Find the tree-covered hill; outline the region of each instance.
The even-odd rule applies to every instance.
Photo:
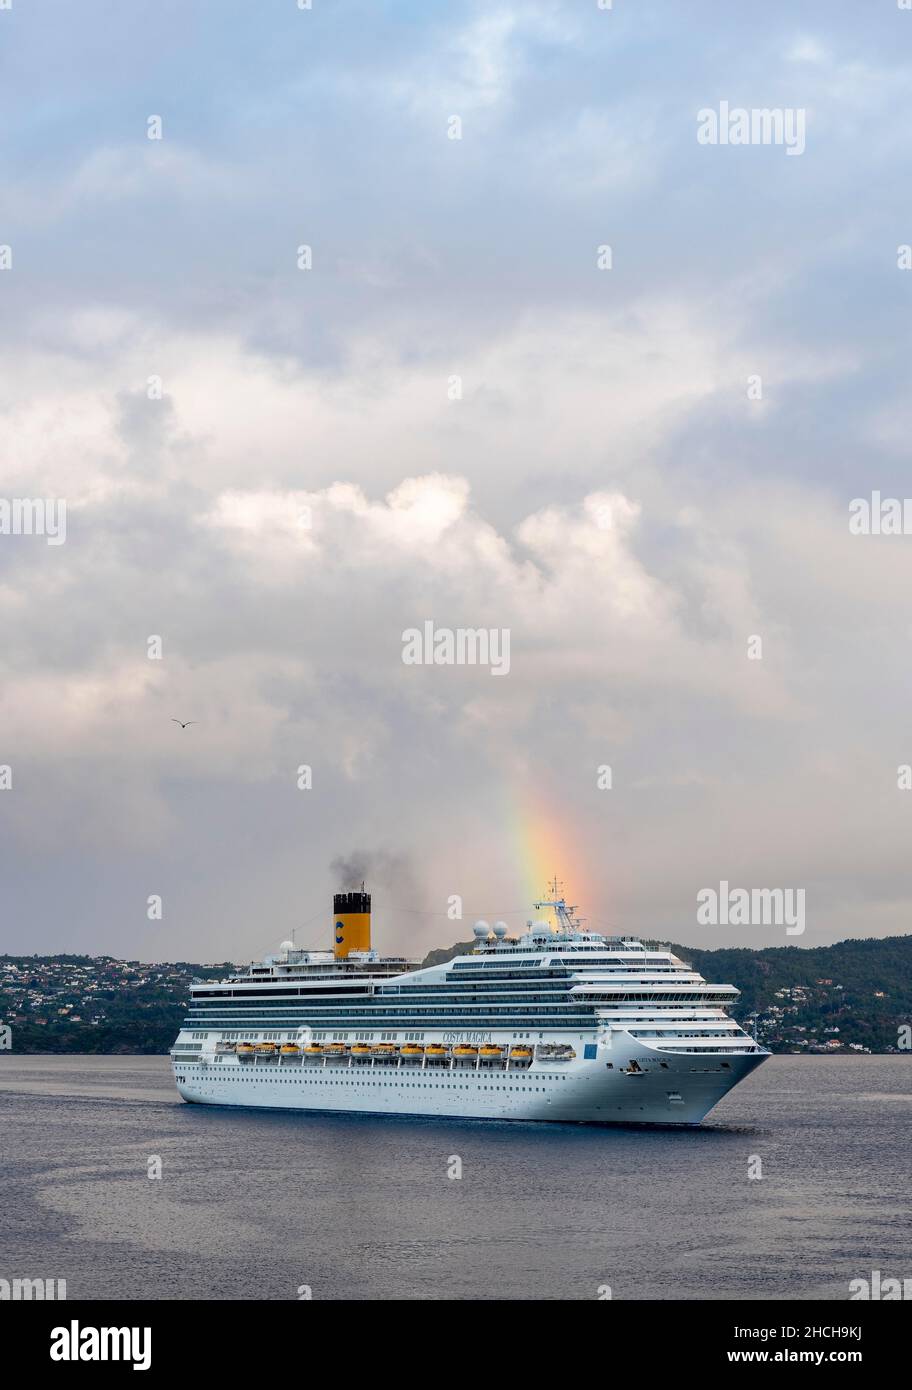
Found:
[[[711,982],[733,984],[742,994],[731,1013],[743,1023],[756,1014],[760,1039],[775,1051],[791,1052],[825,1047],[831,1051],[864,1048],[877,1052],[897,1049],[899,1029],[912,1023],[912,936],[877,939],[853,939],[822,947],[727,948],[707,949],[650,941],[646,945],[667,947]],[[472,950],[475,942],[465,942],[430,952],[422,964],[438,964]]]
[[[901,1029],[912,1023],[912,936],[882,939],[847,940],[828,947],[722,948],[711,950],[673,944],[670,949],[710,981],[735,985],[742,993],[732,1012],[775,1051],[896,1051]],[[14,1053],[166,1053],[180,1028],[192,978],[219,978],[229,970],[229,964],[202,966],[184,962],[151,964],[78,956],[0,956],[0,1024],[9,1025]],[[430,952],[422,964],[438,964],[472,950],[475,942],[464,942]]]

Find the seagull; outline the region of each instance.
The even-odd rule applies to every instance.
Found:
[[[171,722],[178,722],[183,730],[190,725],[195,723],[199,721],[189,721],[183,722],[173,717],[172,716]]]

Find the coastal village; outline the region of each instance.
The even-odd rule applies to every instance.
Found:
[[[183,962],[153,963],[73,956],[29,957],[0,956],[0,1022],[10,1029],[14,1050],[93,1052],[166,1052],[180,1022],[192,979],[222,976],[228,964],[204,965]]]
[[[166,1052],[180,1023],[192,979],[222,977],[230,968],[229,963],[143,962],[73,956],[25,957],[0,956],[0,1022],[12,1032],[13,1046],[27,1051],[120,1052]],[[775,989],[751,1013],[741,1004],[732,1013],[770,1049],[779,1053],[862,1053],[899,1051],[889,1040],[873,1047],[855,1035],[870,1038],[870,1021],[890,1011],[885,990],[867,990],[871,998],[847,1000],[845,986],[837,979],[822,976],[801,986],[795,985]]]

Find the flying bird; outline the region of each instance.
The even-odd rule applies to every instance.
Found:
[[[183,730],[190,725],[195,723],[199,721],[189,721],[183,722],[176,718],[172,717],[171,722],[178,722]]]

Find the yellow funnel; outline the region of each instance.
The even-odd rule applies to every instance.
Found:
[[[371,947],[371,895],[363,890],[362,891],[334,894],[334,954],[337,959],[344,959],[353,951],[368,951]]]

